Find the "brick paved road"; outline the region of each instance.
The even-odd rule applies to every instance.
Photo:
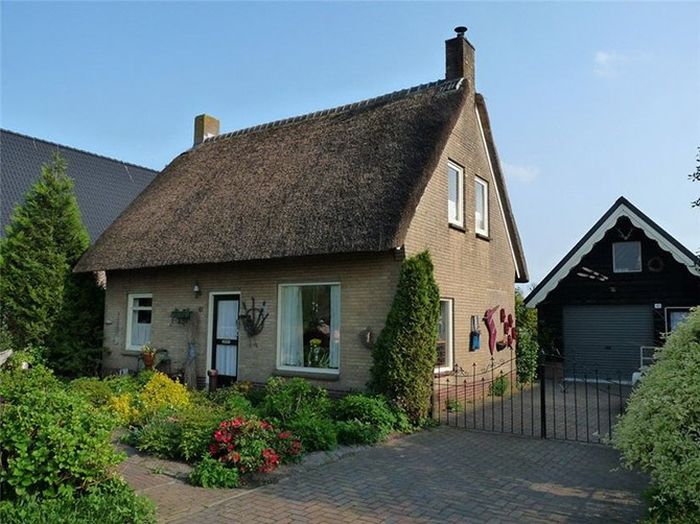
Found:
[[[391,441],[384,445],[360,451],[339,461],[304,470],[295,469],[278,483],[251,490],[199,490],[171,480],[159,486],[144,487],[146,480],[136,466],[127,466],[125,476],[157,502],[162,521],[187,523],[240,522],[509,522],[635,522],[645,511],[639,496],[647,481],[640,475],[617,469],[618,454],[610,447],[569,442],[551,441],[441,427],[434,430]]]

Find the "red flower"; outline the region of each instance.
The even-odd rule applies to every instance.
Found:
[[[210,454],[213,456],[217,454],[218,448],[216,444],[210,444],[209,448]]]
[[[292,435],[290,431],[285,431],[278,434],[278,438],[283,439],[287,439],[291,437]]]
[[[265,430],[269,430],[273,429],[273,426],[268,422],[264,420],[263,419],[260,423],[260,427]]]
[[[245,419],[242,417],[237,417],[231,421],[231,427],[235,428],[239,428],[245,424]]]

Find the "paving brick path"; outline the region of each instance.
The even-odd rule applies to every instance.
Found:
[[[298,466],[288,469],[276,483],[248,490],[206,490],[188,486],[176,478],[178,471],[169,472],[168,463],[159,464],[139,456],[131,456],[124,466],[124,475],[138,491],[152,498],[158,506],[160,519],[165,522],[194,523],[230,522],[311,522],[316,523],[377,522],[634,522],[643,515],[644,508],[639,495],[647,483],[644,476],[618,469],[618,454],[607,446],[535,439],[441,427],[433,430],[394,440],[375,448],[363,449],[338,461],[314,466]]]

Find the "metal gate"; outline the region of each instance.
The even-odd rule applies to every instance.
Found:
[[[529,384],[517,384],[516,363],[511,350],[510,358],[498,365],[493,357],[485,369],[479,370],[475,363],[470,371],[459,368],[447,373],[436,374],[434,378],[432,404],[432,415],[434,419],[449,426],[554,439],[601,443],[607,443],[618,416],[622,414],[632,386],[622,381],[620,373],[601,375],[596,370],[577,373],[575,369],[568,370],[565,377],[563,362],[547,362],[539,366],[536,380]]]

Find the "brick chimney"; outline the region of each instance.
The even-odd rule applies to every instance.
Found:
[[[219,120],[209,115],[202,114],[195,117],[194,126],[194,147],[205,140],[219,134],[220,126]]]
[[[445,41],[446,51],[446,79],[466,78],[469,86],[473,89],[475,80],[475,49],[465,37],[467,28],[463,26],[455,27],[456,38],[449,39]]]

